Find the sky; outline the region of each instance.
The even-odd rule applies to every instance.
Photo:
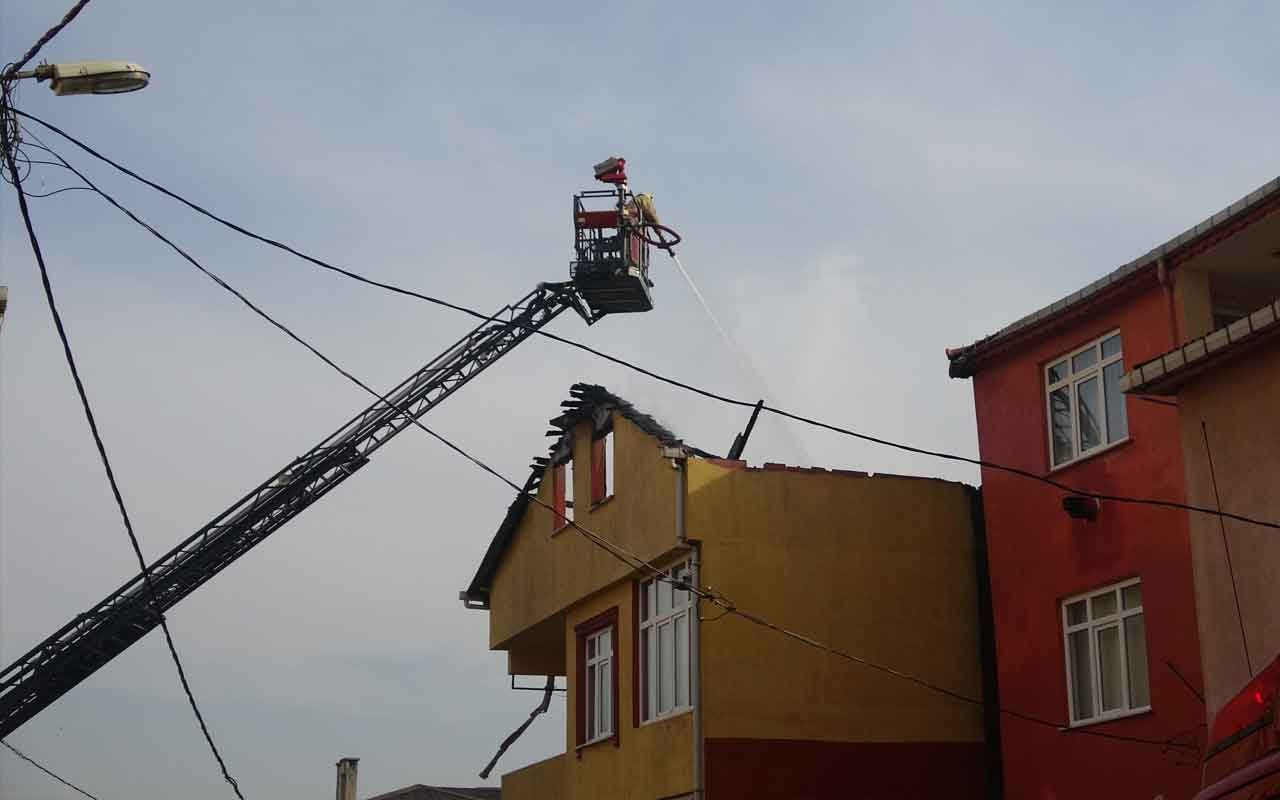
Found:
[[[154,77],[146,91],[115,97],[54,97],[44,86],[23,85],[17,104],[197,202],[256,230],[373,277],[491,312],[568,271],[572,192],[591,187],[591,165],[610,155],[626,156],[634,190],[652,192],[662,219],[684,235],[681,259],[760,378],[747,374],[671,265],[656,260],[653,313],[611,317],[590,328],[566,313],[550,329],[678,379],[912,444],[976,455],[971,386],[947,377],[943,348],[966,344],[1097,279],[1280,174],[1273,54],[1280,16],[1276,3],[499,3],[96,0],[40,54],[52,62],[115,57],[145,64]],[[468,785],[539,697],[510,689],[504,655],[487,651],[487,618],[457,601],[512,498],[509,489],[421,434],[408,430],[351,479],[176,607],[168,618],[205,716],[246,797],[294,800],[330,795],[339,757],[359,756],[362,798],[413,783]],[[90,192],[72,191],[30,202],[62,313],[144,553],[159,555],[367,405],[365,396]],[[0,186],[0,280],[11,292],[0,340],[0,662],[7,664],[137,572],[73,389],[9,186]],[[363,380],[390,388],[470,327],[464,315],[348,281],[218,227],[35,129],[36,133],[116,197]],[[152,633],[13,734],[8,741],[102,799],[230,798],[186,705],[159,634]],[[572,382],[602,383],[701,448],[724,453],[747,414],[535,337],[428,415],[430,424],[519,483]],[[748,459],[975,480],[977,472],[763,416],[745,452]],[[11,0],[0,7],[2,60],[14,59],[62,15],[61,3]],[[500,762],[498,774],[564,751],[564,709],[561,697]],[[75,794],[0,751],[0,797],[60,800]],[[47,167],[27,179],[32,193],[69,185]]]

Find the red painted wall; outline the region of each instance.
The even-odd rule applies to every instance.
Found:
[[[1069,596],[1135,576],[1142,578],[1152,712],[1090,726],[1079,730],[1153,739],[1192,734],[1204,742],[1204,708],[1165,662],[1170,662],[1198,688],[1202,685],[1187,518],[1182,511],[1104,502],[1095,522],[1073,521],[1061,510],[1062,491],[1010,474],[984,469],[982,475],[993,599],[1001,707],[1059,722],[1070,719],[1060,601]],[[1050,473],[1043,368],[1047,362],[1118,327],[1122,337],[1126,370],[1175,346],[1167,300],[1152,276],[1146,286],[1106,306],[1089,310],[1062,328],[1025,343],[983,366],[973,379],[981,457],[1046,475]],[[1188,798],[1200,785],[1196,754],[1164,753],[1161,747],[1065,732],[1002,715],[1001,724],[1006,796],[1010,798]],[[1128,397],[1129,442],[1056,471],[1051,476],[1070,485],[1099,492],[1183,501],[1185,494],[1177,409]]]
[[[980,743],[948,742],[906,742],[902,743],[844,742],[710,738],[706,740],[706,800],[904,800],[910,798],[946,798],[950,800],[981,800],[984,796],[984,746]]]

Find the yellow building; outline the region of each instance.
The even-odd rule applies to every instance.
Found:
[[[565,753],[503,775],[503,800],[822,798],[987,797],[998,788],[994,727],[998,722],[988,662],[981,513],[976,491],[962,484],[930,479],[766,465],[756,469],[685,445],[659,423],[601,387],[578,384],[555,426],[561,432],[548,459],[536,459],[526,490],[511,506],[463,599],[468,606],[490,611],[490,648],[507,651],[510,674],[567,678]],[[844,653],[821,650],[695,596],[680,586],[701,586],[724,603]],[[854,659],[897,670],[971,700],[957,699]],[[665,572],[660,579],[634,555]],[[596,542],[560,514],[599,537]]]

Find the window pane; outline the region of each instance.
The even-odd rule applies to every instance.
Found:
[[[1050,395],[1050,419],[1053,454],[1053,464],[1057,465],[1070,460],[1072,456],[1072,430],[1071,419],[1072,415],[1069,386],[1054,390]]]
[[[586,641],[586,658],[589,662],[595,658],[596,646],[596,637],[592,636],[589,636]]]
[[[573,462],[572,459],[565,463],[563,472],[565,505],[564,520],[566,524],[574,519],[574,479]]]
[[[1082,371],[1094,365],[1097,361],[1097,349],[1094,347],[1091,348],[1074,356],[1071,361],[1073,373]]]
[[[1097,631],[1097,640],[1101,697],[1101,710],[1110,711],[1122,708],[1124,704],[1122,683],[1123,673],[1119,626],[1111,626]]]
[[[687,613],[675,619],[675,705],[681,707],[689,705],[689,622]]]
[[[672,586],[670,582],[666,580],[655,580],[657,596],[657,603],[656,612],[659,617],[671,611],[672,593]]]
[[[599,734],[612,733],[612,659],[601,662],[598,679],[600,689],[600,719]]]
[[[1076,396],[1078,409],[1079,431],[1079,444],[1081,452],[1097,447],[1102,442],[1101,417],[1098,378],[1093,377],[1076,385]]]
[[[659,669],[660,690],[658,708],[660,713],[664,713],[670,710],[674,704],[675,684],[674,680],[675,666],[674,639],[674,625],[670,621],[659,626],[659,652],[660,656]]]
[[[1083,623],[1087,621],[1086,606],[1084,599],[1072,603],[1067,606],[1067,621],[1068,625],[1075,625]]]
[[[1105,340],[1101,343],[1102,359],[1106,359],[1121,353],[1121,338],[1118,334]]]
[[[1075,720],[1087,719],[1094,716],[1092,669],[1088,631],[1078,631],[1068,635],[1068,653],[1071,673],[1070,678],[1074,698],[1073,711]]]
[[[1112,442],[1117,441],[1127,436],[1127,419],[1125,399],[1120,387],[1120,379],[1124,373],[1123,361],[1117,361],[1104,368],[1103,373],[1107,428],[1107,441]]]
[[[1130,700],[1130,707],[1139,708],[1150,705],[1150,698],[1148,681],[1144,615],[1138,614],[1125,619],[1125,637]]]
[[[608,628],[600,632],[598,648],[600,656],[609,656],[612,652],[612,645],[611,641],[612,629]]]
[[[606,436],[604,445],[605,453],[604,457],[605,467],[605,497],[616,493],[616,473],[615,450],[615,439],[614,434],[611,430]]]
[[[1114,591],[1108,591],[1107,593],[1098,595],[1091,598],[1092,614],[1092,619],[1108,616],[1116,613],[1116,596]]]
[[[1122,589],[1122,607],[1127,610],[1141,606],[1142,602],[1141,584],[1133,584]]]
[[[584,699],[586,707],[586,733],[587,739],[594,739],[597,733],[597,718],[598,701],[596,687],[596,666],[590,664],[587,668],[586,683],[586,691]]]
[[[1049,383],[1056,383],[1065,379],[1069,373],[1067,369],[1067,363],[1065,360],[1050,366],[1047,373]]]
[[[652,627],[643,632],[640,639],[641,653],[640,659],[641,667],[641,688],[640,692],[641,704],[641,720],[651,719],[654,713],[653,690],[653,677],[656,672],[656,653],[653,647],[655,631]]]

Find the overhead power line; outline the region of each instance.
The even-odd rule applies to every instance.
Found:
[[[28,50],[20,59],[7,65],[0,76],[0,80],[8,81],[13,79],[15,74],[32,59],[36,56],[43,47],[63,30],[82,10],[88,4],[89,0],[79,0],[64,16],[57,24],[45,32]]]
[[[987,460],[919,447],[864,433],[765,404],[763,410],[780,417],[871,443],[923,456],[966,464],[1013,475],[1047,485],[1065,492],[1104,501],[1160,507],[1226,518],[1280,531],[1280,523],[1213,508],[1169,500],[1105,493],[1074,486],[1025,469]],[[238,233],[286,252],[319,267],[362,283],[444,307],[484,320],[492,320],[491,316],[477,310],[429,295],[373,279],[302,252],[289,245],[256,233],[212,212],[109,158],[56,126],[28,113],[15,109],[15,113],[41,125],[113,168]],[[730,397],[662,374],[573,340],[539,329],[536,334],[587,353],[650,378],[712,400],[745,408],[754,408],[758,402]]]
[[[29,763],[55,780],[84,796],[96,800],[100,800],[96,796],[73,783],[67,780],[35,760],[8,742],[0,739],[0,744],[2,744],[19,758]]]
[[[244,294],[206,267],[175,243],[103,191],[53,151],[48,150],[105,200],[176,252],[200,271],[270,324],[304,347],[316,357],[358,387],[405,416],[407,420],[454,452],[532,502],[555,514],[555,507],[532,494],[525,493],[521,486],[451,440],[426,425],[405,409],[352,374],[247,298]],[[985,706],[985,701],[962,694],[906,672],[860,657],[785,628],[755,614],[743,610],[718,593],[675,579],[649,561],[584,526],[576,520],[567,520],[568,524],[590,542],[633,570],[645,573],[695,595],[751,623],[831,654],[969,704]],[[1002,714],[1060,731],[1106,739],[1158,746],[1167,750],[1194,750],[1193,746],[1170,738],[1161,740],[1119,735],[1087,729],[1069,729],[1065,725],[1021,712],[1000,708]]]
[[[0,149],[17,195],[19,207],[38,268],[48,306],[87,421],[115,502],[142,574],[145,585],[159,620],[170,655],[176,668],[181,685],[200,728],[223,775],[239,799],[244,798],[235,779],[231,776],[210,732],[192,691],[169,628],[157,601],[151,577],[122,495],[83,382],[74,357],[66,330],[57,306],[48,271],[29,211],[26,197],[13,153],[17,145],[10,137],[10,126],[5,122],[10,110],[6,100],[0,108]]]

